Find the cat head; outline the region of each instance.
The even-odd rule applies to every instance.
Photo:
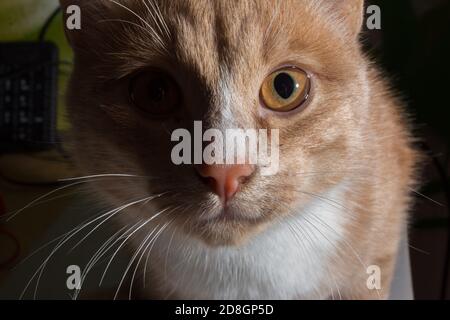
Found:
[[[77,1],[62,1],[65,18],[70,18],[74,3],[80,7],[81,29],[65,30],[75,53],[75,65],[68,93],[69,117],[72,125],[71,152],[83,174],[132,174],[138,176],[96,180],[92,186],[113,204],[121,205],[152,196],[143,206],[130,206],[124,214],[129,220],[147,218],[161,211],[160,219],[173,222],[177,229],[215,245],[238,244],[272,224],[298,211],[320,193],[343,181],[346,171],[357,168],[359,151],[364,145],[360,132],[369,113],[367,74],[367,64],[360,50],[358,38],[363,16],[363,1],[286,0],[282,1],[227,1],[188,0],[156,1],[117,0]],[[279,167],[275,175],[263,175],[259,164],[216,166],[174,163],[172,133],[178,129],[185,129],[194,136],[194,121],[201,121],[203,130],[217,129],[220,133],[232,128],[251,129],[267,129],[269,141],[275,131],[279,137]]]

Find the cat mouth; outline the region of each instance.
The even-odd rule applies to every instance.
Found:
[[[225,222],[230,221],[238,221],[242,219],[242,217],[233,209],[229,207],[225,207],[220,210],[218,215],[216,217],[212,218],[217,221],[221,221]]]
[[[193,222],[191,226],[187,231],[196,235],[207,244],[214,247],[219,246],[237,246],[241,245],[253,235],[263,230],[262,226],[264,226],[267,219],[263,216],[258,216],[252,215],[238,207],[222,207],[216,211],[210,212],[209,216],[198,217],[197,222]]]
[[[257,223],[260,218],[246,216],[242,211],[233,206],[224,206],[207,216],[201,217],[201,221],[205,223]]]

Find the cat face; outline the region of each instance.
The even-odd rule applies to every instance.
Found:
[[[343,181],[346,172],[359,168],[364,139],[360,133],[365,119],[369,116],[366,71],[367,65],[360,52],[357,38],[362,18],[362,1],[339,1],[338,5],[327,1],[221,1],[184,0],[166,1],[78,1],[81,8],[82,30],[66,30],[75,52],[75,67],[68,94],[69,115],[73,128],[71,136],[72,154],[84,174],[133,174],[141,177],[97,180],[93,185],[110,203],[118,205],[157,194],[144,207],[130,207],[124,215],[129,220],[147,218],[164,209],[159,218],[174,221],[180,232],[186,232],[213,245],[238,244],[288,215],[295,214],[318,194]],[[252,167],[233,198],[224,206],[194,165],[175,165],[170,157],[174,144],[170,136],[175,129],[184,128],[192,132],[194,121],[202,121],[203,130],[214,128],[222,131],[231,128],[279,130],[279,171],[273,175],[262,175],[258,165]],[[292,97],[292,84],[298,88]]]

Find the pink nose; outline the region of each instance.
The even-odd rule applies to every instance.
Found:
[[[212,191],[218,195],[223,203],[226,204],[235,195],[239,188],[241,183],[243,183],[247,178],[251,176],[255,169],[252,165],[245,164],[243,165],[205,165],[197,166],[196,169],[201,177],[205,178]]]

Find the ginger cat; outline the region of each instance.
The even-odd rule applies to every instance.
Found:
[[[73,158],[84,175],[105,175],[89,182],[98,199],[120,209],[111,213],[117,229],[123,228],[124,245],[130,250],[130,268],[123,276],[131,276],[132,286],[118,279],[118,292],[125,289],[126,297],[168,299],[375,299],[388,297],[399,239],[407,221],[417,158],[401,102],[392,95],[383,78],[362,52],[359,41],[364,5],[362,0],[236,0],[98,0],[94,1],[62,0],[63,10],[74,3],[81,8],[81,29],[65,30],[75,53],[75,66],[68,93],[69,117],[73,127],[70,139]],[[272,175],[262,175],[258,164],[174,164],[170,156],[174,145],[170,135],[180,127],[192,132],[194,121],[202,121],[204,130],[212,128],[222,131],[231,128],[277,129],[279,133],[279,171]],[[374,265],[381,269],[381,289],[367,287],[367,268]]]

